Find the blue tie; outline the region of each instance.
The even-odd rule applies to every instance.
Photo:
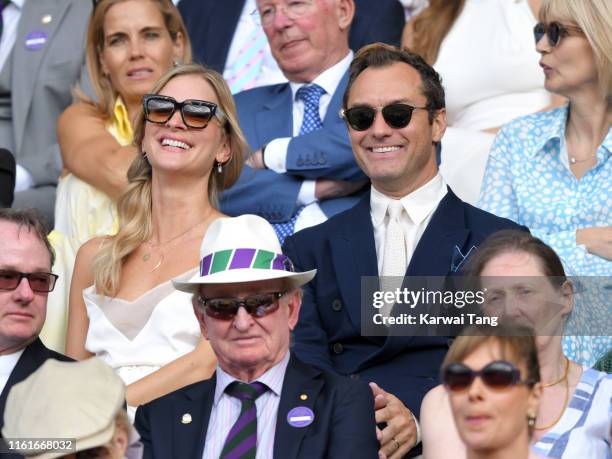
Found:
[[[319,105],[321,96],[326,92],[323,88],[315,84],[301,86],[296,93],[296,99],[303,101],[304,105],[304,114],[299,133],[299,135],[304,135],[324,127],[319,114]],[[279,239],[281,246],[286,237],[293,234],[296,221],[303,208],[303,206],[296,210],[295,214],[288,221],[280,223],[276,223],[272,225]]]

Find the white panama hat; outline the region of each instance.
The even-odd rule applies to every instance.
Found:
[[[174,287],[178,290],[190,293],[196,293],[201,285],[212,285],[249,282],[277,279],[282,279],[288,291],[300,287],[315,277],[316,269],[300,273],[296,272],[290,259],[282,253],[279,241],[271,225],[263,218],[249,214],[231,218],[220,218],[211,223],[203,239],[200,250],[200,275],[186,282],[173,280]]]

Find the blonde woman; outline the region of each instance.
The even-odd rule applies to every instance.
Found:
[[[128,405],[136,406],[211,375],[215,366],[214,356],[207,342],[200,340],[200,330],[194,315],[189,295],[173,290],[170,280],[177,277],[188,279],[197,273],[199,245],[209,224],[223,215],[216,208],[217,194],[233,184],[238,178],[247,146],[238,125],[232,96],[223,78],[217,72],[195,65],[176,67],[161,78],[151,93],[143,98],[144,112],[138,120],[135,135],[135,143],[141,150],[128,171],[129,186],[118,202],[119,230],[115,236],[93,239],[82,246],[78,254],[71,288],[66,353],[78,360],[95,354],[114,368],[127,384]]]

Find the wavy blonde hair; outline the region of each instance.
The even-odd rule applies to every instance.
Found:
[[[95,275],[95,283],[99,292],[108,296],[114,296],[119,288],[122,266],[129,255],[152,236],[152,167],[144,155],[138,155],[128,170],[128,187],[118,201],[119,230],[116,235],[107,239],[94,259],[93,268]],[[239,126],[233,97],[223,77],[214,70],[195,64],[177,66],[160,78],[151,92],[157,94],[173,79],[180,76],[193,75],[198,76],[211,85],[216,94],[222,114],[219,118],[228,139],[230,148],[230,158],[223,166],[222,173],[211,172],[208,183],[208,196],[212,205],[218,208],[218,193],[233,185],[239,178],[244,160],[248,150],[248,145]],[[145,133],[145,123],[144,114],[141,108],[135,127],[134,144],[137,148],[141,148]]]
[[[86,62],[88,74],[96,97],[96,102],[90,99],[81,88],[75,88],[75,97],[80,101],[95,106],[106,120],[112,117],[114,105],[118,95],[117,91],[112,85],[110,78],[104,75],[100,59],[104,46],[104,20],[109,9],[116,4],[122,3],[128,0],[99,0],[96,5],[89,22],[86,45]],[[191,46],[188,34],[180,13],[171,0],[148,0],[156,5],[162,16],[167,30],[174,44],[180,34],[183,40],[184,48],[182,62],[187,63],[191,62],[192,56]]]
[[[600,88],[603,94],[610,100],[612,96],[612,2],[608,0],[545,0],[540,10],[539,17],[540,21],[547,23],[557,21],[571,25],[576,26],[583,31],[593,51],[597,68]]]

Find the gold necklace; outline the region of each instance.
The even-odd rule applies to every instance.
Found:
[[[160,259],[156,265],[152,270],[153,271],[159,268],[163,260],[163,252],[157,249],[176,240],[177,240],[191,231],[205,222],[209,218],[209,213],[205,218],[200,221],[186,230],[175,236],[169,239],[157,243],[153,243],[149,241],[144,241],[144,245],[145,244],[151,247],[151,251],[147,252],[142,255],[142,261],[147,263],[150,259],[153,250],[156,250],[160,256]]]
[[[557,384],[565,379],[565,399],[560,413],[556,419],[552,422],[544,426],[539,426],[541,427],[535,426],[532,428],[535,430],[547,430],[556,424],[562,417],[568,404],[569,400],[569,394],[570,390],[569,385],[568,371],[569,367],[569,359],[566,358],[567,363],[566,364],[566,370],[564,375],[562,379],[551,384],[545,385],[542,387],[549,387],[553,385]]]
[[[550,387],[558,384],[566,379],[568,375],[569,367],[569,360],[566,356],[565,359],[566,362],[563,376],[557,380],[556,381],[544,384],[541,386],[544,388]]]
[[[584,162],[592,159],[596,157],[596,155],[592,155],[582,159],[577,159],[576,157],[572,156],[569,157],[570,162],[572,165],[580,162]]]

